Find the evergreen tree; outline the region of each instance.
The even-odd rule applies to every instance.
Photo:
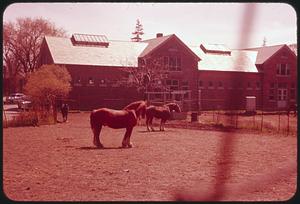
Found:
[[[140,42],[142,39],[140,36],[144,34],[143,30],[143,26],[140,22],[138,18],[137,20],[136,27],[135,26],[135,31],[131,33],[135,36],[130,39],[135,42]]]

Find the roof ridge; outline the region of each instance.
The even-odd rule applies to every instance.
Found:
[[[150,41],[163,38],[171,37],[172,35],[176,35],[174,34],[168,34],[170,35],[166,35],[159,37],[151,38],[146,40],[140,41],[142,42],[146,41]]]
[[[275,47],[281,47],[285,45],[288,45],[286,44],[280,44],[278,45],[264,46],[257,47],[247,48],[242,49],[240,50],[254,49],[270,48]]]

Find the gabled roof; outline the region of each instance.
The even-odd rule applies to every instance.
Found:
[[[291,44],[287,46],[293,51],[296,56],[297,56],[297,44]]]
[[[163,44],[170,38],[171,38],[172,35],[166,35],[168,36],[157,37],[159,38],[150,39],[142,41],[143,42],[148,43],[148,45],[145,50],[141,53],[139,57],[143,57],[151,53],[156,49]]]
[[[262,64],[275,54],[278,51],[283,47],[285,46],[284,44],[282,45],[268,46],[253,48],[243,49],[246,50],[258,51],[257,59],[256,60],[255,64]]]
[[[143,50],[147,47],[148,43],[135,42],[125,41],[109,41],[109,47],[87,46],[74,46],[70,38],[54,37],[46,36],[45,40],[48,46],[54,62],[56,64],[68,64],[102,66],[111,66],[134,67],[138,67],[138,57]]]
[[[143,42],[148,43],[148,45],[145,50],[141,53],[139,57],[145,57],[145,56],[150,54],[161,47],[162,46],[171,39],[174,38],[184,47],[185,47],[188,52],[200,61],[199,56],[198,56],[184,43],[174,34],[172,34],[170,35],[164,36],[151,39],[142,41]]]
[[[219,71],[224,71],[245,72],[252,72],[257,73],[258,71],[255,65],[255,61],[257,56],[257,51],[242,51],[232,50],[230,55],[219,54],[211,53],[206,53],[198,46],[190,46],[194,53],[196,53],[201,59],[202,60],[198,62],[198,70]]]

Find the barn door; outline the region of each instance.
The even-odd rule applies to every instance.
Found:
[[[287,89],[281,88],[282,89],[278,89],[278,99],[277,104],[278,108],[286,108],[287,106]]]

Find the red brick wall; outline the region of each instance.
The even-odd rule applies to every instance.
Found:
[[[275,55],[268,59],[265,63],[260,66],[263,70],[264,75],[263,78],[263,95],[264,109],[267,110],[273,110],[277,109],[277,104],[278,94],[277,90],[279,82],[280,83],[286,83],[288,91],[287,90],[288,95],[287,98],[288,104],[298,103],[297,102],[296,100],[291,100],[290,98],[290,94],[292,83],[294,84],[296,96],[297,94],[297,61],[296,57],[292,52],[287,46],[285,46],[279,50]],[[288,76],[278,76],[277,73],[277,64],[281,64],[279,63],[289,63],[290,65],[290,75]],[[270,83],[275,83],[275,100],[269,100],[269,97]],[[286,54],[286,56],[283,56],[284,51]],[[296,98],[297,100],[297,95]]]
[[[66,66],[70,73],[72,78],[72,85],[73,87],[70,93],[69,98],[73,100],[72,104],[73,108],[77,109],[86,110],[91,110],[96,108],[105,107],[117,109],[121,109],[128,104],[134,101],[143,99],[143,95],[137,92],[135,88],[122,87],[117,83],[126,76],[122,68],[118,67],[105,67],[93,66],[71,65]],[[81,81],[81,86],[75,84],[76,80],[80,75]],[[88,81],[91,76],[94,81],[93,85],[89,85]],[[105,84],[101,84],[100,80],[106,80]]]
[[[257,108],[261,108],[261,85],[262,87],[261,78],[261,73],[228,72],[222,71],[198,71],[198,77],[199,81],[202,81],[202,87],[199,87],[200,92],[201,90],[200,101],[201,107],[199,108],[203,110],[222,109],[245,109],[246,105],[246,96],[256,96],[256,104]],[[257,82],[261,84],[259,89],[256,84]],[[209,86],[209,82],[212,82],[213,86]],[[221,81],[222,86],[218,86]],[[248,82],[251,84],[248,87]]]
[[[181,60],[181,71],[170,71],[168,77],[168,79],[177,80],[179,81],[179,90],[182,90],[182,82],[187,81],[189,86],[189,90],[191,90],[191,99],[193,100],[197,100],[198,96],[197,80],[198,80],[197,76],[198,72],[198,61],[193,54],[190,53],[176,38],[172,38],[172,39],[168,41],[162,46],[156,50],[155,49],[155,53],[152,53],[151,56],[147,56],[147,57],[154,58],[158,58],[164,56],[180,56]],[[197,109],[197,103],[193,103],[191,107],[188,107],[192,109]]]

